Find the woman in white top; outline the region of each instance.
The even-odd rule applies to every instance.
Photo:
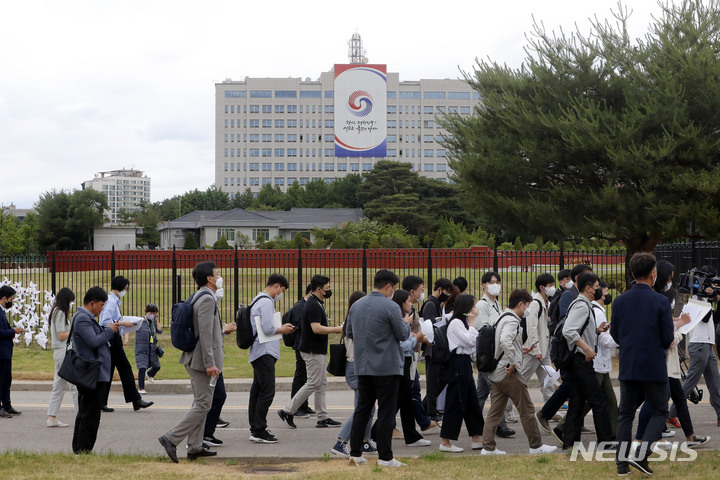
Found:
[[[482,435],[484,423],[475,385],[471,357],[475,350],[476,340],[479,331],[474,328],[475,318],[478,313],[473,295],[461,294],[455,300],[452,317],[448,322],[447,333],[449,350],[451,351],[451,358],[444,368],[443,376],[448,382],[444,417],[440,435],[441,439],[440,450],[455,453],[462,452],[463,448],[452,444],[450,440],[457,440],[459,435],[463,420],[472,439],[472,449],[482,449]]]
[[[68,427],[68,425],[59,421],[57,417],[68,384],[71,391],[76,413],[78,409],[78,395],[77,388],[57,375],[63,363],[70,329],[69,314],[71,304],[75,299],[75,295],[70,289],[65,287],[58,292],[49,316],[53,356],[55,364],[53,385],[47,413],[48,417],[46,423],[47,427]]]

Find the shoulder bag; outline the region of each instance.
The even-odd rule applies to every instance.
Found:
[[[101,364],[100,360],[87,360],[80,357],[73,349],[69,347],[75,322],[72,322],[70,332],[66,344],[66,354],[62,365],[57,375],[80,388],[88,390],[96,390]]]

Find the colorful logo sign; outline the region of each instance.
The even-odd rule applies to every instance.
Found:
[[[354,116],[361,117],[367,116],[373,110],[373,99],[370,94],[359,89],[351,94],[348,100],[348,109]]]

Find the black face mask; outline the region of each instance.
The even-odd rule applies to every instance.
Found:
[[[13,302],[12,301],[8,301],[5,306],[5,309],[8,310],[12,307]]]
[[[606,294],[604,298],[604,303],[606,306],[611,304],[612,300],[612,295],[610,294]]]
[[[326,290],[323,293],[325,299],[329,299],[332,295],[332,290],[330,289]]]
[[[595,290],[594,295],[594,300],[599,300],[603,297],[602,290],[603,289],[599,288]]]
[[[439,302],[442,303],[446,301],[449,297],[450,296],[445,293],[443,291],[438,298]]]

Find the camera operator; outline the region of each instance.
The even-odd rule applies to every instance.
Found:
[[[711,311],[687,334],[688,350],[690,361],[687,374],[682,386],[686,399],[698,383],[703,375],[710,398],[710,402],[716,413],[718,426],[720,427],[720,373],[718,369],[718,360],[712,348],[715,343],[715,326],[713,320],[713,311]],[[716,301],[720,300],[719,288],[707,287],[704,292],[711,295],[707,297],[695,295],[691,298],[707,301]],[[713,267],[703,266],[698,271],[710,277],[717,277],[717,272]],[[674,404],[670,411],[671,416],[677,416],[677,410]]]

